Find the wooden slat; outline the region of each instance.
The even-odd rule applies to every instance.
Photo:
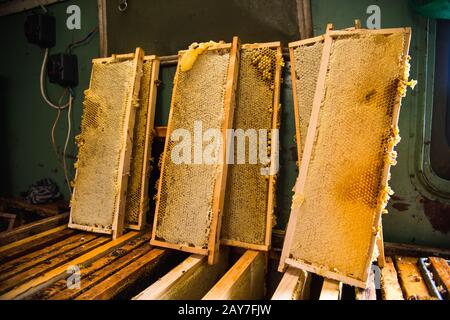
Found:
[[[203,298],[203,300],[251,300],[262,299],[264,296],[265,286],[264,284],[266,261],[264,253],[250,250],[247,250],[237,262],[233,266],[216,284]]]
[[[447,259],[450,259],[450,249],[439,248],[435,248],[431,247],[406,244],[394,243],[386,242],[384,243],[385,251],[386,256],[400,256],[423,257],[439,257]]]
[[[229,250],[221,249],[219,261],[213,265],[208,265],[206,256],[198,255],[191,255],[180,264],[152,285],[143,291],[133,299],[138,300],[197,300],[202,298],[220,277],[224,274],[227,263],[227,254],[223,254]]]
[[[167,133],[167,127],[163,126],[156,126],[155,129],[155,135],[160,138],[165,138]]]
[[[276,290],[271,299],[274,300],[305,300],[309,298],[309,288],[312,274],[299,269],[291,267],[288,267],[281,280]]]
[[[41,263],[26,271],[20,273],[0,283],[0,293],[2,294],[9,290],[20,285],[25,282],[37,277],[56,268],[61,265],[66,263],[104,244],[110,240],[104,236],[102,237],[97,237],[90,241],[84,244],[80,245],[69,251],[48,259]]]
[[[395,263],[399,276],[400,282],[404,295],[407,300],[428,300],[433,298],[428,289],[426,283],[423,278],[420,270],[417,264],[418,259],[413,257],[395,257]]]
[[[128,241],[138,237],[139,233],[137,232],[128,232],[128,233],[93,250],[73,260],[47,272],[38,277],[35,278],[0,296],[0,300],[24,299],[49,286],[55,282],[63,278],[66,274],[67,270],[70,266],[77,265],[81,268],[104,256],[113,250],[121,246]]]
[[[0,281],[3,281],[8,278],[33,267],[52,258],[63,254],[75,248],[91,241],[98,237],[98,235],[92,234],[78,234],[45,248],[36,251],[3,264],[0,267]]]
[[[397,272],[391,257],[386,257],[385,266],[381,270],[381,288],[382,298],[385,300],[404,300],[403,294],[399,282]]]
[[[431,269],[433,273],[435,282],[439,285],[443,287],[443,288],[446,292],[445,296],[447,300],[450,300],[450,268],[448,262],[444,259],[435,257],[431,257],[429,258],[431,265]]]
[[[64,225],[38,234],[9,244],[4,246],[0,247],[0,264],[26,254],[33,251],[36,251],[42,248],[62,240],[68,237],[77,233],[77,231],[73,230],[67,229],[67,226]]]
[[[367,289],[355,288],[355,296],[356,300],[377,300],[375,282],[375,274],[373,269],[369,275]]]
[[[29,299],[36,300],[65,300],[72,299],[81,294],[107,277],[124,266],[130,263],[142,255],[148,252],[151,248],[148,242],[150,235],[148,234],[129,241],[119,248],[113,251],[101,258],[95,261],[91,264],[80,270],[80,288],[71,289],[67,288],[66,278],[62,279],[33,296]]]
[[[17,241],[37,234],[43,232],[44,232],[61,225],[67,223],[69,217],[69,213],[64,213],[40,220],[36,222],[31,223],[12,230],[8,232],[4,232],[0,233],[0,246],[4,247],[3,246]]]
[[[320,300],[339,300],[341,299],[342,289],[342,282],[339,282],[335,280],[325,278],[323,282],[321,293],[319,299]]]
[[[169,254],[169,250],[163,249],[157,249],[155,248],[135,261],[92,288],[86,292],[77,297],[76,300],[104,300],[113,298],[119,293],[131,285],[133,282],[142,277],[149,274]]]

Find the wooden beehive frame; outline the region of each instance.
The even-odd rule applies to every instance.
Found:
[[[217,258],[219,247],[219,243],[221,220],[221,216],[223,208],[227,174],[226,148],[220,148],[219,160],[221,160],[220,169],[216,172],[214,189],[212,207],[212,218],[210,227],[211,229],[208,242],[208,248],[203,248],[196,246],[191,246],[172,243],[156,239],[156,233],[164,171],[161,171],[161,175],[159,181],[156,207],[153,226],[152,238],[150,242],[152,245],[179,250],[196,254],[208,255],[208,263],[213,264],[217,262]],[[233,37],[233,42],[226,44],[221,43],[208,48],[207,50],[218,50],[223,49],[230,50],[230,54],[224,98],[224,120],[222,124],[221,132],[224,146],[228,146],[227,134],[227,130],[232,128],[235,100],[235,94],[238,74],[239,62],[239,50],[240,46],[238,37]],[[172,120],[174,109],[174,99],[172,99],[167,129],[164,151],[161,168],[164,168],[167,160],[167,151],[172,129]],[[178,68],[174,80],[173,93],[177,92],[177,83],[179,70]],[[180,58],[184,51],[179,51]]]
[[[72,210],[69,221],[69,228],[72,228],[87,231],[101,233],[112,234],[114,240],[123,234],[125,215],[125,203],[128,178],[128,173],[130,166],[133,135],[133,130],[129,130],[134,127],[135,115],[135,105],[138,99],[140,84],[140,80],[142,72],[142,64],[144,56],[144,52],[141,48],[137,48],[134,54],[113,55],[112,57],[105,58],[93,59],[93,63],[102,63],[117,60],[133,60],[133,83],[131,84],[130,97],[127,101],[128,102],[125,113],[125,125],[124,132],[126,145],[121,149],[118,174],[119,180],[119,190],[115,205],[115,211],[112,218],[112,226],[111,230],[107,230],[93,226],[89,226],[73,223]],[[76,188],[74,188],[72,196],[73,198],[76,192]],[[75,176],[76,179],[78,171]],[[91,79],[92,81],[92,72]]]
[[[325,39],[321,64],[314,99],[312,113],[309,125],[305,146],[303,153],[303,160],[300,167],[300,172],[296,182],[295,189],[295,194],[302,194],[305,187],[305,182],[308,170],[308,167],[312,152],[321,104],[325,94],[325,83],[331,50],[334,38],[341,36],[355,35],[360,34],[383,34],[404,33],[407,38],[404,48],[403,57],[406,61],[408,55],[411,32],[410,28],[401,28],[370,30],[365,29],[353,28],[337,31],[333,31],[328,28]],[[363,281],[332,271],[323,269],[304,261],[300,262],[289,257],[296,227],[296,222],[302,210],[302,205],[292,207],[283,248],[280,260],[279,271],[283,271],[287,265],[298,268],[321,275],[325,277],[346,283],[354,286],[366,288],[372,257],[368,255],[363,278],[367,281]],[[401,101],[401,96],[397,94],[393,109],[392,125],[396,126],[398,122],[399,112]],[[373,230],[377,229],[381,221],[381,210],[376,213],[373,225]],[[387,181],[390,165],[385,164],[382,173],[382,181]],[[377,235],[376,233],[371,233],[370,247],[369,252],[373,252]]]
[[[150,84],[148,103],[146,106],[140,106],[148,109],[147,116],[144,149],[144,153],[141,182],[141,191],[139,207],[138,220],[138,224],[126,223],[126,228],[133,230],[142,230],[146,224],[146,210],[148,206],[148,185],[151,165],[150,164],[152,135],[154,134],[154,124],[156,103],[157,91],[157,82],[159,75],[160,60],[154,55],[150,56],[145,56],[143,61],[151,61],[152,65],[151,69]]]
[[[221,243],[225,245],[240,247],[253,250],[257,250],[268,251],[270,247],[271,242],[273,214],[274,214],[276,185],[276,174],[271,174],[268,181],[269,185],[267,195],[266,224],[266,229],[265,240],[263,245],[254,244],[241,241],[226,239],[221,239]],[[280,113],[279,115],[280,86],[282,66],[282,50],[280,42],[271,42],[269,43],[243,44],[241,48],[244,49],[248,49],[267,48],[276,49],[276,55],[273,98],[272,109],[273,107],[272,124],[271,129],[279,129]],[[275,145],[275,148],[271,148],[271,163],[275,162],[276,153],[275,149],[279,147]]]

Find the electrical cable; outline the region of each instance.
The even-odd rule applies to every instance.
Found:
[[[51,132],[52,144],[54,151],[58,159],[58,162],[62,165],[61,157],[60,156],[56,145],[55,134],[55,130],[59,120],[61,112],[61,109],[58,109],[56,118],[53,124]],[[62,102],[61,102],[68,92],[68,89],[65,89],[58,102],[59,106],[61,106]]]
[[[71,50],[74,48],[84,44],[88,43],[97,32],[98,31],[98,27],[95,27],[92,31],[87,34],[83,39],[73,42],[67,46],[66,51],[66,53],[71,53]]]
[[[68,119],[68,127],[66,139],[63,152],[63,165],[65,177],[66,182],[70,193],[72,192],[72,189],[69,177],[68,176],[66,160],[66,155],[68,143],[70,138],[71,130],[71,114],[72,108],[73,96],[72,92],[70,92],[68,106],[67,121]]]
[[[49,49],[47,48],[46,47],[43,62],[41,67],[40,80],[40,86],[41,94],[45,102],[51,107],[55,109],[64,109],[68,107],[69,103],[69,102],[62,106],[58,106],[54,104],[47,98],[45,90],[45,71],[47,63]]]

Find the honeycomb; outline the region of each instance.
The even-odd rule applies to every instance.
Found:
[[[297,105],[299,118],[298,125],[296,124],[296,130],[301,141],[297,141],[297,145],[299,152],[299,163],[300,163],[305,141],[312,109],[317,80],[319,72],[323,46],[323,39],[314,43],[301,45],[293,49],[293,54],[294,58],[290,66],[295,70],[296,93],[297,95]]]
[[[132,155],[131,157],[130,176],[128,181],[126,207],[126,223],[132,225],[138,225],[141,214],[146,214],[148,206],[148,195],[142,193],[144,187],[142,183],[144,165],[144,158],[147,122],[147,116],[150,108],[149,101],[150,82],[152,73],[152,66],[153,60],[149,60],[145,59],[143,63],[143,74],[141,80],[139,98],[141,105],[136,112],[135,126],[134,129]],[[150,131],[150,139],[148,143],[148,147],[151,148],[152,131]],[[151,154],[151,150],[150,148],[146,154]],[[141,203],[145,206],[141,208]]]
[[[175,244],[207,248],[212,220],[212,207],[216,174],[220,171],[220,165],[214,164],[175,164],[171,159],[172,152],[177,152],[177,141],[172,141],[168,135],[165,150],[165,159],[161,172],[161,182],[160,193],[157,206],[157,215],[155,239]],[[221,129],[224,119],[224,98],[230,54],[230,49],[208,50],[198,56],[195,63],[189,71],[185,72],[181,71],[179,63],[176,75],[176,88],[173,93],[171,116],[169,125],[171,131],[178,129],[186,129],[190,134],[193,142],[194,125],[195,121],[201,121],[203,132],[210,128]],[[191,158],[194,159],[192,147]]]
[[[132,99],[135,67],[133,60],[120,60],[112,59],[107,61],[103,60],[93,60],[91,80],[89,89],[85,91],[81,124],[81,133],[75,138],[78,146],[78,159],[75,165],[77,172],[74,183],[75,189],[71,202],[71,216],[72,224],[89,227],[94,227],[100,232],[111,233],[114,214],[117,209],[119,193],[119,184],[122,178],[119,173],[121,151],[126,147],[126,134],[127,130],[125,121],[128,102]]]
[[[372,257],[374,234],[378,233],[376,220],[384,209],[391,191],[383,174],[384,170],[394,164],[396,155],[393,149],[399,139],[394,108],[406,83],[404,79],[407,66],[405,52],[409,45],[409,35],[403,31],[386,34],[361,33],[339,36],[333,39],[325,83],[325,93],[321,106],[313,144],[306,146],[313,148],[305,180],[303,193],[294,195],[293,207],[301,205],[289,254],[290,258],[326,270],[362,281],[366,281],[365,274],[368,262]]]
[[[227,186],[222,221],[221,238],[250,244],[265,245],[268,203],[269,182],[267,178],[261,174],[261,168],[266,166],[260,163],[252,164],[248,163],[249,155],[249,148],[246,144],[246,163],[230,165],[228,171]],[[272,127],[275,78],[275,69],[276,63],[281,63],[276,48],[263,47],[251,49],[241,48],[241,54],[239,75],[236,96],[236,104],[234,114],[234,129],[246,130],[251,129],[265,129],[269,132]],[[235,156],[237,153],[237,146],[235,142]]]

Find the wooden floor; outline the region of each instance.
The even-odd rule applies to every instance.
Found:
[[[269,298],[266,283],[268,276],[268,253],[249,250],[238,250],[222,247],[218,263],[213,266],[209,265],[205,256],[187,254],[172,250],[153,247],[149,244],[150,234],[132,231],[115,240],[108,236],[67,229],[67,215],[62,214],[0,234],[0,299],[49,299],[53,300],[70,299],[134,299],[138,300],[159,299],[219,299],[244,300]],[[271,299],[278,300],[345,300],[349,299],[368,300],[437,299],[440,293],[442,299],[447,299],[450,286],[450,269],[446,257],[447,251],[434,250],[426,252],[437,256],[425,260],[414,256],[414,247],[401,245],[389,251],[382,269],[371,274],[368,290],[358,289],[296,269],[288,268]],[[438,287],[430,286],[431,277]]]

